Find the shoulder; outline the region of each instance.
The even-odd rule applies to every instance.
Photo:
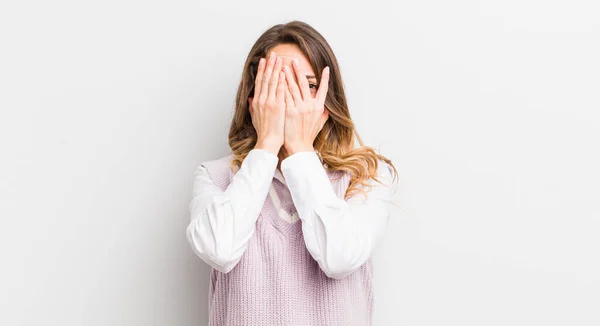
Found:
[[[394,171],[393,170],[392,166],[385,161],[381,159],[378,159],[377,174],[389,177],[393,176]]]
[[[233,159],[233,154],[231,153],[224,156],[219,157],[203,161],[198,165],[196,169],[194,174],[198,177],[199,176],[207,176],[214,180],[224,178],[222,177],[228,176],[231,170],[231,163]]]
[[[203,161],[199,164],[198,169],[202,169],[211,168],[217,167],[230,166],[231,162],[233,159],[233,155],[234,154],[231,153],[227,154],[227,155]]]
[[[398,185],[397,176],[394,175],[395,172],[392,166],[383,160],[378,158],[377,174],[377,178],[386,186],[390,187],[395,191]]]

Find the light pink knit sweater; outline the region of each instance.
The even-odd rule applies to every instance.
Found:
[[[224,273],[212,268],[209,292],[209,326],[324,326],[347,325],[367,326],[371,325],[373,312],[372,263],[371,258],[357,270],[345,278],[337,279],[327,277],[307,250],[303,240],[301,220],[292,224],[280,218],[270,197],[268,195],[256,224],[256,228],[246,250],[238,263],[229,273]],[[232,155],[210,161],[204,163],[211,178],[218,187],[225,191],[234,174],[230,167]],[[341,178],[333,181],[341,175],[336,172],[327,172],[338,198],[343,198],[349,182],[349,174],[343,174]],[[281,198],[281,206],[286,207],[294,206],[286,186],[274,177],[273,186]]]

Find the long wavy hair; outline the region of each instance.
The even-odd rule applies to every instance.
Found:
[[[324,67],[329,65],[330,71],[329,86],[324,106],[329,112],[329,118],[316,138],[313,145],[326,169],[333,172],[348,172],[350,176],[350,183],[344,197],[345,199],[358,192],[366,193],[371,188],[367,181],[371,178],[377,182],[383,184],[377,177],[378,159],[382,160],[393,168],[395,181],[398,175],[397,171],[391,160],[379,154],[372,148],[364,145],[356,130],[350,115],[338,62],[330,46],[323,36],[307,23],[295,20],[284,24],[278,24],[265,31],[252,46],[245,62],[236,98],[234,117],[231,122],[229,134],[229,145],[234,156],[230,166],[234,171],[238,170],[249,151],[253,149],[257,140],[257,134],[250,117],[248,98],[254,96],[254,83],[256,78],[258,63],[261,57],[265,57],[269,50],[279,44],[296,44],[307,58],[315,72],[317,80],[321,80],[321,74]],[[354,149],[355,140],[361,145]],[[286,150],[282,147],[281,152]]]

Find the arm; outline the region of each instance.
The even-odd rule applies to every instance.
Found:
[[[386,186],[371,180],[372,188],[365,199],[363,194],[357,194],[346,200],[338,198],[326,173],[316,153],[311,151],[303,151],[292,154],[281,162],[282,171],[301,220],[303,234],[307,249],[328,277],[339,279],[351,274],[367,261],[383,236],[388,222],[389,214],[389,207],[393,193],[391,168],[384,161],[379,161],[378,170],[378,177]]]
[[[266,198],[278,161],[278,156],[264,149],[254,149],[250,151],[225,191],[217,187],[210,178],[204,166],[200,165],[195,174],[193,190],[193,198],[189,206],[191,220],[186,229],[187,239],[195,254],[212,267],[224,273],[231,271],[239,261],[247,247],[247,243],[255,231],[255,224]]]

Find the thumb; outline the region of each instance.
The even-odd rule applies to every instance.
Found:
[[[321,114],[319,121],[320,119],[320,129],[322,129],[327,121],[329,117],[329,112],[327,110],[323,110],[325,111]]]

